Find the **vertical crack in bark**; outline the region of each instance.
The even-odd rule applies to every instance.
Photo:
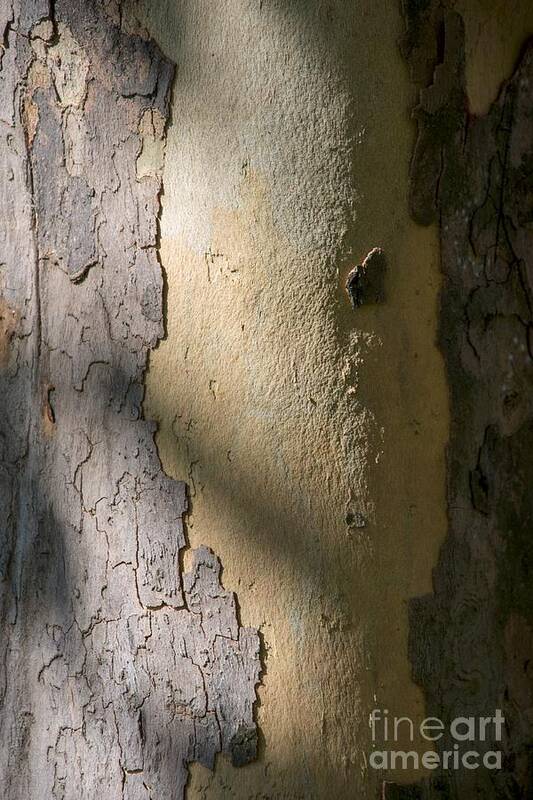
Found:
[[[97,793],[126,800],[175,800],[184,796],[188,764],[195,759],[212,769],[216,753],[224,751],[237,766],[255,758],[257,742],[253,711],[260,668],[258,632],[240,626],[234,595],[222,588],[220,562],[207,547],[195,550],[191,572],[181,575],[179,556],[186,544],[183,523],[186,501],[185,485],[164,475],[154,442],[154,426],[142,418],[143,381],[149,351],[163,335],[163,281],[158,249],[162,165],[173,68],[154,45],[136,32],[121,3],[77,0],[14,0],[0,16],[4,45],[0,67],[0,162],[7,179],[0,189],[0,218],[2,314],[10,315],[1,344],[0,492],[4,521],[0,553],[0,740],[0,794],[10,800],[94,797]]]
[[[464,76],[464,35],[461,17],[435,0],[417,3],[403,2],[407,31],[401,47],[415,81],[421,88],[416,114],[418,135],[411,171],[411,207],[414,218],[423,225],[438,219],[443,279],[439,341],[447,366],[452,418],[448,454],[448,535],[434,571],[434,594],[410,602],[410,653],[414,677],[425,692],[427,713],[449,722],[455,717],[488,716],[501,707],[507,720],[504,742],[475,742],[480,750],[504,749],[503,771],[466,770],[440,775],[401,791],[391,786],[391,796],[430,798],[524,798],[533,792],[533,675],[530,667],[533,650],[533,546],[530,539],[533,520],[533,460],[533,370],[527,334],[533,321],[530,300],[533,276],[533,140],[530,133],[533,116],[533,43],[526,45],[514,74],[485,118],[473,118],[468,115]],[[444,737],[437,743],[440,750],[453,749],[453,742]],[[439,49],[437,42],[440,20],[444,20],[445,36]]]

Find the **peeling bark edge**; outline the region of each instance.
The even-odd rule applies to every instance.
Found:
[[[9,800],[94,797],[97,792],[127,800],[176,800],[184,796],[188,763],[196,760],[213,769],[216,752],[225,752],[239,766],[256,757],[257,733],[253,712],[260,669],[258,631],[240,626],[234,596],[220,585],[220,562],[207,547],[195,550],[191,572],[181,576],[178,556],[186,545],[183,518],[186,508],[185,486],[163,474],[154,441],[155,427],[142,419],[143,380],[149,352],[163,335],[162,274],[158,251],[158,225],[164,146],[173,69],[154,44],[134,31],[124,3],[74,0],[12,0],[0,13],[0,30],[4,43],[0,73],[0,158],[9,181],[0,190],[3,292],[0,496],[5,519],[0,560],[0,737],[7,745],[0,754],[0,793]]]
[[[448,534],[433,575],[434,594],[410,601],[410,656],[415,681],[424,689],[427,714],[448,721],[460,716],[490,716],[500,707],[506,719],[505,740],[475,743],[479,750],[503,749],[504,768],[500,773],[486,770],[443,772],[412,787],[389,787],[386,795],[437,799],[482,797],[508,800],[529,797],[533,789],[533,674],[531,670],[533,651],[533,547],[530,533],[532,528],[533,376],[532,344],[533,226],[533,43],[527,42],[512,78],[507,82],[486,117],[476,119],[468,113],[464,74],[464,27],[461,17],[446,4],[428,0],[404,0],[402,6],[407,30],[400,46],[420,95],[414,115],[419,129],[411,168],[410,210],[419,224],[439,223],[443,282],[440,306],[439,344],[445,360],[450,393],[451,431],[447,454]],[[453,741],[439,740],[439,751],[451,749]]]

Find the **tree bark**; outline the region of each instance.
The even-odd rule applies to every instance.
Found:
[[[533,49],[529,46],[489,113],[477,118],[468,112],[461,0],[353,0],[0,0],[0,509],[0,795],[7,800],[93,800],[97,792],[114,800],[180,800],[186,794],[206,798],[469,800],[531,796],[533,577],[531,482],[532,414],[531,140]],[[507,722],[504,743],[487,740],[480,747],[504,749],[504,769],[396,776],[372,770],[368,715],[377,706],[403,718],[483,716],[502,708]],[[256,693],[261,675],[266,755],[236,778],[232,769],[257,756]],[[265,631],[243,625],[236,599],[221,583],[221,564],[204,540],[215,546],[243,600],[243,616]],[[411,129],[405,112],[416,90],[417,140],[408,177]],[[134,18],[143,7],[166,57]],[[146,380],[147,405],[161,424],[156,443],[143,409]],[[212,769],[219,752],[228,757],[211,776],[192,763]],[[442,280],[436,344],[439,247]],[[445,534],[430,590],[430,569]],[[471,16],[482,29],[481,4]],[[173,101],[174,65],[180,64]],[[437,749],[454,747],[445,736]]]
[[[74,0],[4,0],[1,7],[0,147],[3,181],[0,191],[1,291],[1,496],[3,520],[0,556],[0,794],[7,800],[106,798],[175,800],[183,796],[189,762],[195,760],[212,767],[216,753],[225,751],[237,766],[255,757],[257,741],[253,710],[260,667],[258,631],[240,626],[234,596],[220,585],[220,561],[205,547],[194,551],[191,571],[184,573],[180,556],[187,544],[182,517],[187,507],[185,485],[164,475],[153,440],[154,426],[142,418],[143,380],[149,352],[163,335],[163,279],[157,251],[162,166],[173,68],[153,43],[132,27],[127,3]]]
[[[451,405],[451,430],[447,454],[448,534],[434,572],[434,592],[410,602],[410,656],[415,680],[424,688],[427,712],[448,722],[458,717],[482,717],[499,707],[506,720],[503,741],[494,740],[494,730],[480,746],[485,750],[503,750],[503,770],[461,769],[426,780],[404,797],[508,800],[532,796],[533,776],[531,757],[533,685],[530,664],[533,641],[533,548],[531,543],[533,422],[533,294],[532,175],[533,46],[530,40],[523,49],[515,70],[485,117],[469,114],[465,83],[465,42],[463,18],[447,3],[406,4],[403,49],[414,81],[421,89],[415,115],[419,129],[411,170],[411,211],[418,224],[438,222],[444,282],[441,297],[439,342],[446,363]],[[454,741],[447,735],[437,744],[440,751],[452,748]]]

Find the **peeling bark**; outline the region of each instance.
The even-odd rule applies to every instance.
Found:
[[[533,519],[533,366],[531,345],[533,269],[533,44],[526,46],[515,72],[486,117],[475,118],[468,114],[464,75],[464,35],[461,17],[436,2],[403,2],[407,30],[402,46],[413,80],[422,87],[416,113],[418,134],[411,172],[411,211],[418,223],[439,222],[443,282],[440,323],[440,346],[446,362],[450,393],[452,423],[448,454],[448,535],[434,573],[434,594],[411,601],[410,651],[414,676],[425,692],[427,712],[448,722],[456,717],[489,716],[499,707],[507,718],[504,742],[476,742],[476,749],[504,749],[504,768],[500,773],[482,769],[442,775],[392,796],[431,798],[526,798],[533,792],[533,675],[531,668],[533,649],[533,549],[531,535]],[[450,749],[454,742],[439,740],[439,749]]]
[[[225,752],[237,766],[255,758],[257,742],[253,708],[260,667],[258,631],[240,627],[234,596],[221,587],[219,560],[206,547],[194,551],[191,572],[182,575],[179,556],[187,544],[182,519],[187,507],[185,486],[163,474],[153,439],[154,427],[142,417],[143,381],[148,353],[163,335],[162,274],[157,252],[162,160],[173,70],[154,44],[126,24],[126,4],[76,0],[9,0],[0,7],[0,152],[3,180],[0,192],[0,360],[1,368],[0,467],[3,522],[0,555],[0,794],[8,800],[95,797],[171,800],[183,797],[189,761],[199,761],[212,769],[216,753]]]
[[[382,303],[385,298],[384,288],[386,267],[386,258],[381,248],[373,248],[368,254],[362,263],[351,270],[347,277],[346,288],[353,309],[365,304]]]

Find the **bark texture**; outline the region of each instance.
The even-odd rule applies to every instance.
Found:
[[[173,67],[129,19],[128,3],[73,0],[3,0],[0,9],[0,155],[3,180],[0,190],[0,306],[1,414],[0,420],[2,529],[0,547],[0,794],[7,800],[106,798],[175,800],[183,796],[189,762],[196,760],[212,768],[217,752],[226,752],[237,766],[255,757],[257,741],[253,707],[260,668],[258,632],[240,626],[234,597],[221,586],[219,560],[205,547],[194,551],[190,571],[184,574],[179,555],[187,545],[182,518],[187,506],[185,485],[164,475],[153,440],[154,428],[142,415],[143,380],[148,354],[163,334],[163,279],[157,251],[162,166]]]
[[[403,3],[408,28],[402,46],[414,80],[422,89],[415,113],[419,130],[411,171],[411,212],[419,224],[439,223],[443,283],[439,339],[447,368],[452,416],[448,456],[448,535],[434,573],[434,594],[411,601],[410,654],[415,678],[425,692],[427,713],[449,721],[456,717],[488,716],[501,707],[506,718],[504,741],[476,742],[480,749],[504,749],[504,770],[459,771],[401,790],[391,787],[391,797],[436,798],[524,798],[533,796],[533,689],[533,602],[533,550],[531,532],[533,520],[533,359],[532,341],[533,237],[533,45],[526,46],[515,72],[486,116],[476,118],[468,113],[464,76],[464,31],[461,17],[436,2],[407,2]],[[442,738],[437,745],[443,750],[452,749],[454,743]]]

